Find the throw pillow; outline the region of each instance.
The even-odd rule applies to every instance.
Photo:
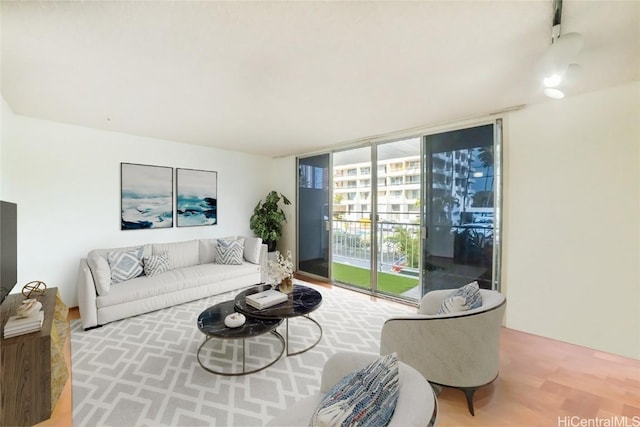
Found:
[[[88,253],[87,261],[94,279],[96,290],[99,296],[104,296],[109,293],[111,284],[111,270],[107,258],[107,253],[102,256],[99,255],[97,250],[94,250]]]
[[[393,415],[399,395],[399,376],[397,355],[393,353],[382,357],[362,368],[344,377],[324,396],[312,417],[310,426],[387,426]]]
[[[166,252],[159,255],[153,255],[149,257],[144,257],[144,275],[151,277],[165,272],[170,269],[169,264],[170,266],[168,254]]]
[[[450,293],[443,301],[437,314],[446,314],[469,310],[481,307],[482,305],[482,298],[477,281],[474,281]]]
[[[129,251],[120,251],[108,252],[107,259],[111,269],[111,281],[113,285],[140,276],[143,272],[143,261],[142,261],[144,249],[143,246]]]
[[[249,262],[256,264],[260,263],[260,255],[262,244],[262,238],[245,238],[244,241],[244,258]]]
[[[216,249],[216,253],[215,262],[219,264],[234,265],[241,265],[243,257],[243,240],[236,240],[218,239]]]

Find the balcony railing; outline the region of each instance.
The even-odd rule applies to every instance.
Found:
[[[377,255],[379,271],[410,273],[418,275],[420,255],[420,224],[404,222],[382,221],[377,224],[378,251]],[[445,224],[432,224],[435,229],[448,229],[449,238],[439,243],[453,245],[451,255],[454,263],[474,265],[490,265],[493,242],[493,223],[489,220],[485,223],[479,223],[455,225]],[[350,220],[334,219],[332,232],[334,261],[341,262],[368,268],[372,257],[371,232],[371,221],[362,213],[363,218],[359,220]],[[387,212],[387,216],[394,215]],[[438,244],[437,240],[431,244]],[[437,253],[443,252],[437,249]]]
[[[414,223],[380,222],[377,229],[379,269],[383,271],[392,271],[394,264],[419,259],[419,235],[420,226]],[[348,262],[356,264],[371,260],[371,222],[367,219],[359,220],[334,220],[332,233],[333,243],[333,260]]]

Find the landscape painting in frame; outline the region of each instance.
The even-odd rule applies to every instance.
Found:
[[[127,230],[161,228],[173,228],[173,168],[138,164],[121,163],[121,230]]]
[[[177,176],[176,189],[177,187],[177,227],[213,225],[217,224],[217,172],[211,171],[184,169],[178,168],[176,172]]]

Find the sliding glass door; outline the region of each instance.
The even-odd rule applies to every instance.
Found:
[[[332,240],[332,258],[333,280],[338,283],[362,289],[371,290],[375,289],[375,284],[372,280],[371,271],[375,271],[373,252],[373,228],[375,220],[372,215],[374,197],[372,193],[372,182],[374,175],[371,158],[371,146],[342,151],[333,153],[333,166],[332,181],[333,185]]]
[[[421,141],[418,137],[376,145],[376,184],[375,193],[377,197],[375,217],[377,221],[375,228],[376,254],[376,281],[378,293],[400,298],[417,299],[420,294],[419,272],[420,268],[420,212],[422,180],[421,176],[420,145]]]
[[[333,202],[332,253],[333,279],[339,283],[395,297],[416,299],[420,293],[419,271],[420,259],[420,218],[421,176],[420,137],[406,139],[333,153]]]
[[[320,278],[330,279],[330,208],[329,199],[330,189],[329,185],[330,179],[329,172],[330,158],[329,153],[298,159],[298,168],[297,221],[298,225],[297,242],[298,253],[296,258],[298,262],[298,271]]]
[[[496,128],[499,123],[427,135],[424,139],[425,187],[424,221],[425,229],[423,242],[422,283],[422,294],[437,289],[454,289],[476,280],[482,288],[490,289],[495,287],[499,270],[498,257],[494,250],[496,246],[497,216],[496,207],[500,190],[496,172],[498,166],[496,150],[499,133]]]

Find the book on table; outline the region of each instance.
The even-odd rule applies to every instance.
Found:
[[[44,315],[44,311],[39,311],[33,315],[27,317],[13,316],[10,317],[4,327],[3,333],[5,338],[9,338],[20,335],[37,331],[41,329],[43,323]]]
[[[251,306],[258,309],[262,309],[270,307],[281,303],[287,301],[288,295],[273,289],[269,289],[258,293],[252,294],[246,296],[246,303]]]

